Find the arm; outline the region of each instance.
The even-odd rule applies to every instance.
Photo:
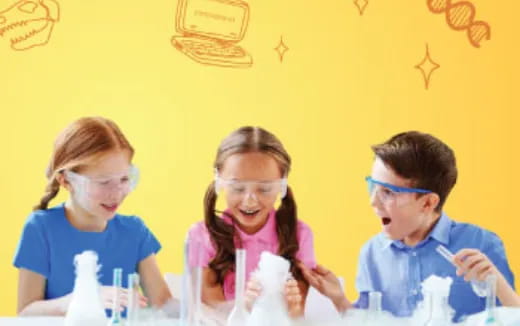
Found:
[[[17,311],[19,316],[62,316],[66,314],[70,303],[72,300],[72,293],[66,295],[55,299],[44,299],[44,295],[46,283],[45,277],[39,274],[23,268],[19,268],[19,275]],[[114,288],[111,286],[100,286],[100,300],[105,309],[113,309]],[[123,288],[119,289],[120,299],[120,311],[126,307],[128,300],[128,290]],[[142,307],[146,306],[146,298],[139,296],[139,305]]]
[[[502,305],[507,306],[516,307],[520,307],[520,295],[516,294],[515,292],[503,275],[499,271],[497,282],[497,296],[502,304]]]
[[[145,293],[149,298],[152,305],[156,307],[160,307],[166,303],[172,296],[164,279],[159,269],[156,258],[155,254],[152,254],[138,263],[138,272],[141,278],[141,284]]]
[[[476,249],[462,249],[454,256],[454,262],[458,268],[456,274],[460,276],[464,275],[464,280],[469,281],[474,279],[483,281],[490,275],[497,275],[497,296],[503,306],[511,306],[520,307],[520,296],[516,294],[506,278],[490,259],[483,253]]]
[[[311,270],[302,264],[298,265],[301,269],[304,276],[311,286],[317,289],[321,293],[332,301],[339,313],[342,313],[351,308],[352,308],[352,304],[348,300],[344,294],[343,290],[339,281],[335,275],[329,270],[324,267],[319,265],[315,268]]]
[[[44,296],[46,281],[45,277],[39,274],[23,268],[19,268],[18,287],[18,293],[17,312],[19,316],[55,315],[56,316],[64,315],[70,302],[71,294],[59,298],[45,301]]]

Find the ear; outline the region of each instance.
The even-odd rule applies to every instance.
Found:
[[[434,193],[429,193],[424,195],[425,199],[423,206],[423,209],[429,212],[433,212],[437,207],[440,201],[440,198],[438,194]]]
[[[66,180],[64,172],[61,172],[56,174],[56,179],[60,186],[64,188],[68,191],[71,192],[72,190],[72,188],[69,182]]]

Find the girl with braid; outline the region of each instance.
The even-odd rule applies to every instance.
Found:
[[[112,308],[113,293],[112,282],[112,272],[114,268],[123,268],[123,287],[126,288],[127,274],[139,272],[145,296],[140,296],[140,306],[150,303],[155,306],[161,306],[172,296],[159,270],[155,256],[162,246],[139,217],[119,215],[116,211],[128,194],[135,188],[139,172],[131,163],[134,152],[133,148],[114,122],[100,117],[80,119],[69,125],[56,139],[52,156],[46,174],[48,181],[46,192],[26,221],[14,258],[14,266],[19,269],[18,315],[65,315],[70,301],[75,279],[74,256],[86,250],[94,250],[98,256],[102,300],[106,308]],[[49,202],[57,195],[62,187],[71,194],[65,203],[49,208]],[[121,289],[121,311],[128,304],[126,289]]]

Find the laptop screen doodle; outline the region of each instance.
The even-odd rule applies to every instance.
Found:
[[[173,46],[193,60],[202,64],[225,67],[238,67],[246,68],[251,66],[253,62],[251,55],[238,44],[244,37],[249,23],[249,6],[247,2],[240,0],[179,0],[176,18],[176,30],[181,35],[174,35],[171,41]]]
[[[242,34],[242,31],[245,13],[245,8],[238,6],[233,6],[215,1],[207,1],[193,0],[188,2],[185,13],[184,24],[185,28],[191,33],[210,34],[217,38],[239,40]]]

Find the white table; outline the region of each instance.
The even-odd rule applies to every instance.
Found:
[[[64,326],[64,317],[0,317],[0,326]],[[176,326],[180,325],[179,320],[171,319],[164,319],[160,320],[157,320],[149,324],[155,326]],[[144,322],[140,325],[147,326],[149,323]]]
[[[3,326],[58,326],[62,326],[64,322],[64,317],[0,317],[0,325]]]

